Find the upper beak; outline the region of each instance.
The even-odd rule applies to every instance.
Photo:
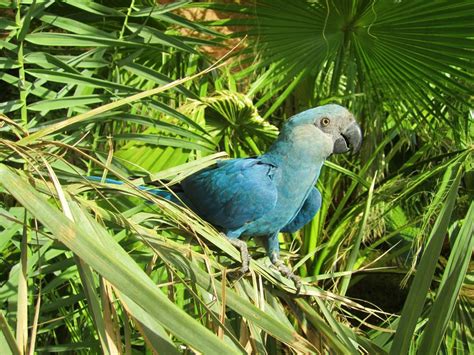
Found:
[[[335,141],[334,146],[333,153],[345,153],[351,148],[354,153],[360,149],[362,142],[362,131],[359,125],[354,121],[341,133],[341,137]]]

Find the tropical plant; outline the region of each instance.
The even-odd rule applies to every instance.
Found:
[[[354,1],[301,1],[289,2],[264,0],[244,6],[235,4],[208,4],[203,6],[240,15],[221,21],[215,21],[214,25],[236,26],[252,36],[247,56],[240,54],[240,67],[245,67],[235,77],[255,77],[248,93],[260,98],[256,105],[268,117],[276,112],[292,114],[302,108],[335,101],[350,107],[362,120],[366,136],[359,162],[355,157],[337,162],[348,169],[330,163],[328,168],[344,173],[340,176],[329,170],[324,171],[319,185],[326,203],[311,225],[306,227],[303,237],[297,236],[305,262],[298,264],[309,280],[320,280],[322,273],[352,272],[367,266],[387,266],[402,265],[392,272],[418,271],[403,312],[394,342],[379,343],[385,350],[400,353],[416,350],[424,328],[425,317],[418,318],[425,300],[432,297],[427,288],[419,288],[417,274],[434,276],[419,259],[432,240],[435,215],[439,214],[454,175],[452,170],[461,166],[462,186],[456,204],[459,213],[448,224],[467,218],[472,192],[472,153],[473,129],[468,100],[473,87],[472,71],[467,63],[472,62],[473,5],[465,1],[436,2]],[[423,344],[428,344],[427,339],[435,339],[427,353],[434,352],[441,343],[445,350],[468,349],[473,345],[467,342],[442,341],[443,326],[432,336],[433,327],[427,327]],[[369,277],[365,276],[333,278],[324,284],[343,296],[352,287]],[[469,329],[470,317],[462,301],[458,306],[463,315],[451,329]],[[445,307],[452,310],[457,298],[453,296]],[[469,251],[473,239],[466,234],[465,246]],[[417,294],[419,304],[415,306],[411,296]],[[436,263],[440,249],[429,260]],[[466,263],[470,256],[468,251],[460,262]],[[445,314],[442,322],[447,326],[449,315]],[[459,284],[464,278],[463,272],[456,279]],[[258,49],[259,58],[255,61],[254,48]],[[440,320],[434,312],[430,318]],[[416,323],[418,331],[412,338]],[[456,239],[457,231],[449,239]],[[443,298],[440,288],[438,300]],[[391,327],[396,328],[398,320]]]
[[[472,264],[474,207],[472,161],[474,128],[467,99],[472,86],[472,37],[474,6],[469,2],[269,1],[241,4],[173,2],[163,6],[150,1],[24,1],[5,4],[0,24],[0,78],[4,84],[1,97],[0,182],[0,353],[96,352],[113,353],[244,353],[398,353],[472,352]],[[273,268],[258,245],[250,242],[253,257],[250,277],[232,278],[232,270],[239,264],[239,253],[212,227],[190,211],[135,187],[149,181],[166,189],[192,173],[228,156],[256,155],[270,143],[282,121],[300,109],[329,102],[346,104],[362,121],[366,135],[362,155],[328,161],[318,184],[324,198],[322,210],[301,233],[281,236],[283,255],[305,282],[301,294]],[[249,34],[241,50],[227,62],[210,57],[202,46],[223,46],[228,37],[215,30],[217,25],[238,26],[233,35]],[[402,302],[391,307],[368,296],[371,274],[385,281],[376,294],[385,299],[400,295]],[[192,19],[192,11],[219,11],[220,20],[202,24]],[[125,185],[98,184],[83,178],[91,174],[123,180]],[[410,287],[399,293],[402,278]]]
[[[235,152],[234,155],[238,157],[252,155],[260,155],[267,148],[276,137],[278,132],[277,128],[264,121],[248,96],[240,93],[227,90],[216,91],[213,96],[195,100],[181,107],[181,110],[196,121],[202,121],[207,131],[213,138],[219,148],[228,152]]]

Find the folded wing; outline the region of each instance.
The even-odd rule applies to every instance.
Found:
[[[201,171],[187,178],[181,183],[184,193],[189,201],[193,210],[204,219],[213,224],[228,230],[240,228],[245,224],[259,219],[274,208],[277,200],[277,190],[274,178],[276,167],[257,158],[236,159],[219,162],[216,167]]]

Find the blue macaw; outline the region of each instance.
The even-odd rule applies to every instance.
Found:
[[[238,239],[245,236],[260,237],[266,241],[266,250],[271,261],[282,274],[294,281],[298,290],[301,285],[300,279],[280,260],[278,232],[295,232],[312,220],[321,205],[321,194],[315,187],[323,162],[333,153],[345,153],[351,148],[357,152],[362,142],[362,133],[352,114],[344,107],[335,104],[331,104],[310,109],[293,116],[283,127],[278,138],[266,153],[258,157],[224,160],[219,161],[214,166],[198,171],[181,182],[181,191],[178,195],[184,203],[202,218],[218,228],[241,253],[242,265],[240,270],[243,274],[248,271],[250,258],[245,241]],[[168,193],[160,190],[153,190],[154,193],[169,198]]]

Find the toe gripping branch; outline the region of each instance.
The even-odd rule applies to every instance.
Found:
[[[278,255],[275,253],[273,253],[270,258],[273,265],[278,268],[278,269],[281,274],[294,282],[296,289],[296,293],[299,293],[302,285],[300,277],[294,274],[292,270],[282,262]]]
[[[246,274],[248,272],[249,268],[250,257],[249,254],[246,242],[242,240],[236,239],[228,239],[230,243],[240,250],[242,262],[242,265],[239,271],[242,275]]]
[[[296,289],[296,293],[299,293],[301,286],[301,281],[300,277],[294,274],[292,270],[283,263],[279,258],[277,253],[273,253],[270,259],[273,265],[275,265],[281,274],[294,282]],[[247,273],[249,269],[250,256],[248,250],[246,242],[242,240],[236,239],[229,239],[228,237],[229,242],[233,245],[240,250],[242,262],[242,265],[238,272],[242,275]]]

